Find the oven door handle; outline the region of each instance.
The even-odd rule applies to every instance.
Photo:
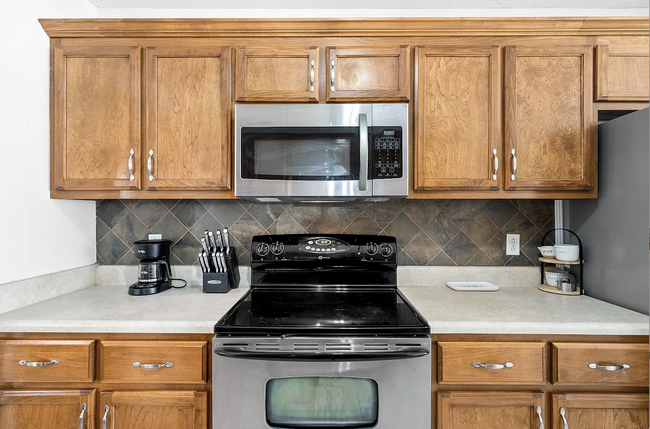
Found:
[[[349,352],[345,353],[327,352],[303,351],[255,351],[237,350],[232,348],[215,350],[215,354],[225,357],[245,359],[268,360],[274,360],[278,359],[287,360],[326,360],[349,361],[390,360],[416,358],[428,355],[431,352],[426,348],[412,347],[414,348],[404,349],[397,351],[371,352]]]
[[[367,182],[369,157],[368,152],[368,133],[367,118],[366,114],[359,114],[359,132],[360,154],[359,187],[359,192],[365,192],[367,189]]]

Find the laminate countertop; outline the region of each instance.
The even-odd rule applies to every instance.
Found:
[[[571,297],[548,294],[530,286],[502,286],[498,292],[455,292],[442,284],[423,286],[408,285],[399,289],[429,322],[432,333],[474,334],[617,335],[649,335],[649,320],[648,316],[585,296]],[[0,332],[66,332],[141,333],[212,333],[214,325],[248,290],[247,286],[235,289],[226,294],[203,294],[198,286],[188,286],[182,289],[173,289],[157,295],[133,297],[126,293],[127,286],[91,286],[90,287],[35,304],[0,314]]]

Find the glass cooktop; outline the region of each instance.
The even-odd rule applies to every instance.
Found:
[[[346,289],[324,288],[253,288],[215,326],[215,333],[235,335],[285,335],[294,334],[303,335],[336,334],[345,335],[428,334],[430,330],[428,324],[405,299],[397,289],[390,288],[370,289],[350,288]]]

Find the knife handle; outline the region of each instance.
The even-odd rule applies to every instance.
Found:
[[[230,246],[229,233],[228,228],[224,228],[223,231],[223,243],[225,248],[225,252],[228,254],[229,254]]]
[[[221,230],[217,229],[215,236],[216,245],[219,251],[223,251],[222,234]]]

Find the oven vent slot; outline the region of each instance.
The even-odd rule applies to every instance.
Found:
[[[325,346],[325,350],[328,351],[351,351],[351,345],[348,343],[326,343]]]
[[[278,343],[263,343],[261,344],[255,344],[256,351],[280,350],[280,344]]]
[[[386,343],[367,343],[364,345],[366,351],[388,351],[390,346]]]
[[[318,351],[319,347],[318,343],[294,343],[293,348],[297,351]]]
[[[223,347],[226,348],[230,347],[241,348],[245,348],[249,346],[249,344],[247,343],[223,343]]]
[[[398,343],[397,342],[396,347],[421,347],[424,346],[420,343]]]

